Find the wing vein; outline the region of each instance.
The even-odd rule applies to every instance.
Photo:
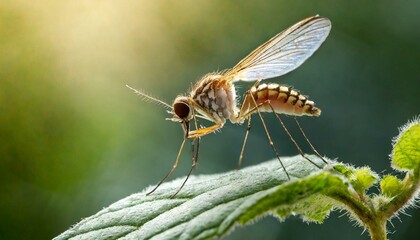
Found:
[[[272,38],[254,50],[234,67],[226,72],[224,78],[230,81],[250,81],[267,79],[283,75],[297,68],[315,52],[325,40],[329,33],[331,28],[331,22],[326,18],[317,16],[313,16],[303,20],[295,24]]]

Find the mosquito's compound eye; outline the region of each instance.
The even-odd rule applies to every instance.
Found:
[[[190,113],[190,108],[187,104],[182,102],[177,102],[179,103],[175,103],[173,107],[174,109],[175,114],[180,118],[183,119],[188,118],[188,117]]]

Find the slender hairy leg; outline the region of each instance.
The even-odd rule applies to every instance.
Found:
[[[257,112],[260,118],[267,136],[269,141],[269,143],[276,155],[276,156],[280,163],[287,176],[287,177],[290,181],[290,177],[285,167],[282,162],[278,153],[274,145],[270,135],[267,127],[263,118],[262,117],[261,112],[260,114],[259,108],[256,108]],[[255,105],[255,106],[259,106],[258,105],[255,100],[253,96],[251,95],[250,95]]]
[[[247,90],[244,96],[244,100],[242,102],[241,109],[240,107],[239,116],[236,118],[243,120],[256,111],[256,107],[257,108],[262,104],[256,105],[251,109],[249,110],[244,108],[247,107],[248,107],[249,101],[250,101],[253,103],[255,103],[255,99],[254,101],[250,100],[250,98],[253,98],[250,93],[251,89],[254,87],[258,86],[258,85],[261,81],[262,80],[257,80],[249,90]]]
[[[248,120],[247,128],[244,140],[240,154],[238,164],[238,170],[240,167],[242,162],[244,150],[245,148],[248,136],[249,133],[251,128],[251,116],[250,116],[247,118]]]
[[[218,123],[212,126],[195,130],[190,132],[188,136],[188,138],[195,139],[213,132],[223,127],[223,123]]]
[[[183,150],[186,139],[185,137],[184,140],[183,140],[180,148],[178,153],[174,164],[172,168],[165,176],[157,185],[154,189],[147,193],[146,195],[150,195],[152,193],[168,178],[176,168],[178,164],[180,155],[181,155],[182,151]]]
[[[321,158],[321,159],[324,163],[328,164],[328,160],[327,162],[319,153],[311,143],[307,137],[306,136],[306,135],[300,125],[299,122],[298,122],[296,117],[294,117],[294,119],[300,131],[311,148],[318,157]]]
[[[301,149],[293,137],[288,130],[278,114],[275,111],[271,103],[268,103],[268,104],[278,120],[289,137],[303,158],[304,158],[310,162],[318,168],[321,169],[323,168],[319,166],[307,157]]]
[[[192,112],[192,114],[194,121],[196,131],[198,128],[198,124],[197,119],[194,108],[195,107],[191,108]]]
[[[181,186],[181,187],[177,190],[178,191],[169,198],[173,198],[179,193],[186,183],[190,176],[198,161],[199,150],[200,138],[197,138],[192,140],[193,151],[192,154],[192,163],[191,168],[187,176]],[[197,144],[195,144],[195,141],[197,141]]]
[[[197,146],[193,156],[192,161],[193,165],[196,166],[194,165],[198,162],[199,156],[199,150],[200,142],[201,138],[197,138]]]
[[[178,189],[176,193],[171,196],[170,198],[174,198],[180,191],[183,188],[192,172],[195,167],[198,160],[198,155],[200,139],[199,137],[197,138],[193,138],[192,141],[192,154],[191,152],[192,160],[192,165],[190,170],[186,178],[179,189]],[[192,108],[192,114],[194,121],[195,129],[197,130],[198,128],[198,124],[194,108]],[[197,146],[195,143],[197,140]],[[189,133],[188,134],[189,136]]]

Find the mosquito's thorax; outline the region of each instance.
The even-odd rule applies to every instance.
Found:
[[[194,87],[191,92],[191,98],[201,107],[196,110],[200,113],[207,116],[215,122],[218,123],[224,123],[226,119],[230,119],[238,115],[238,111],[236,99],[236,93],[235,88],[232,82],[224,79],[222,75],[214,74],[208,74],[203,77],[198,81]]]

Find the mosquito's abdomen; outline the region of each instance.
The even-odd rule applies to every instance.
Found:
[[[268,100],[271,105],[276,113],[298,116],[306,115],[311,116],[319,116],[321,112],[320,108],[315,107],[315,103],[306,97],[290,87],[282,86],[275,84],[271,83],[269,84],[261,84],[255,87],[251,87],[250,93],[254,98],[258,104],[264,103]],[[269,104],[263,104],[259,109],[263,112],[273,112]]]

